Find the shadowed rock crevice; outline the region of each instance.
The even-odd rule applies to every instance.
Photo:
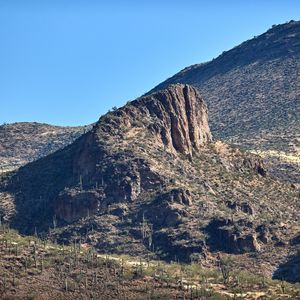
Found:
[[[275,279],[287,281],[293,283],[300,282],[300,252],[298,252],[298,253],[294,255],[289,257],[284,263],[280,264],[276,270],[273,275],[273,279]]]
[[[235,223],[231,220],[219,219],[215,219],[210,222],[206,229],[210,237],[207,239],[207,243],[212,251],[223,251],[229,253],[233,253],[260,252],[260,246],[257,240],[256,234],[255,230],[253,230],[251,222],[246,222],[242,220],[239,222]]]

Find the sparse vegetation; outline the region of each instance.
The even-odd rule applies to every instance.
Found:
[[[170,263],[127,256],[107,255],[101,255],[92,248],[76,244],[68,247],[41,240],[33,236],[22,237],[15,231],[1,224],[0,229],[0,271],[2,275],[0,279],[0,297],[4,299],[16,299],[21,297],[25,299],[88,299],[92,298],[101,299],[214,299],[255,299],[259,296],[265,299],[281,299],[286,296],[297,300],[300,296],[300,287],[286,282],[267,280],[267,284],[261,276],[254,276],[246,272],[238,271],[224,272],[225,262],[227,269],[228,261],[222,260],[220,271],[216,268],[206,268],[197,263],[187,264]],[[226,282],[223,280],[226,272]]]
[[[230,50],[222,53],[219,57],[205,64],[197,64],[186,68],[155,87],[154,90],[159,90],[173,83],[179,83],[190,84],[198,88],[208,105],[210,125],[214,136],[228,143],[233,143],[246,150],[257,151],[265,156],[272,166],[272,172],[277,176],[290,182],[299,183],[300,178],[299,165],[299,133],[300,121],[299,117],[300,105],[299,97],[300,85],[298,78],[300,47],[299,49],[300,27],[300,22],[296,21],[274,26],[265,33],[249,40]]]
[[[25,122],[20,123],[6,124],[0,125],[0,141],[1,145],[0,152],[0,174],[6,172],[16,169],[28,163],[50,154],[66,146],[74,141],[83,134],[91,129],[91,126],[73,127],[62,127],[45,124]]]

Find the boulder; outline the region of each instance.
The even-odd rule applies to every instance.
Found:
[[[164,226],[169,227],[176,226],[181,223],[183,217],[187,217],[189,215],[185,207],[191,205],[192,201],[190,192],[181,188],[177,189],[173,189],[167,192],[161,194],[148,205],[143,212],[147,220],[159,227]],[[142,216],[139,217],[142,218]]]
[[[257,237],[262,243],[266,244],[270,242],[271,238],[271,236],[269,228],[265,225],[261,225],[256,228],[257,235],[258,233]]]
[[[231,201],[229,200],[225,202],[226,206],[231,209],[237,211],[239,210],[247,214],[252,215],[254,214],[254,209],[252,205],[250,203],[246,202],[239,203],[235,201]]]
[[[192,204],[191,195],[190,191],[181,188],[177,188],[170,191],[161,195],[161,199],[165,202],[173,203],[174,202],[180,204],[189,206]]]
[[[237,239],[237,245],[238,251],[243,253],[246,252],[259,252],[261,248],[258,242],[255,234],[248,234],[246,235],[241,237]]]

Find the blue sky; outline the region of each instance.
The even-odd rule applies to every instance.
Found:
[[[189,65],[210,60],[223,52],[256,35],[263,33],[274,24],[283,23],[292,19],[300,20],[300,0],[254,0],[250,1],[236,0],[212,0],[208,1],[194,0],[135,0],[111,0],[107,1],[85,0],[40,0],[36,1],[24,0],[0,0],[0,122],[34,121],[60,125],[80,125],[92,123],[113,106],[120,106],[146,92],[162,81]]]

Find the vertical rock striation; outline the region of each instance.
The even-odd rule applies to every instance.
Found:
[[[208,117],[206,105],[196,89],[188,85],[178,84],[174,85],[171,85],[166,89],[150,95],[140,98],[132,103],[146,114],[152,117],[154,121],[151,125],[151,130],[159,136],[163,144],[172,151],[192,155],[193,151],[199,151],[201,146],[212,140],[212,136],[208,124]]]

